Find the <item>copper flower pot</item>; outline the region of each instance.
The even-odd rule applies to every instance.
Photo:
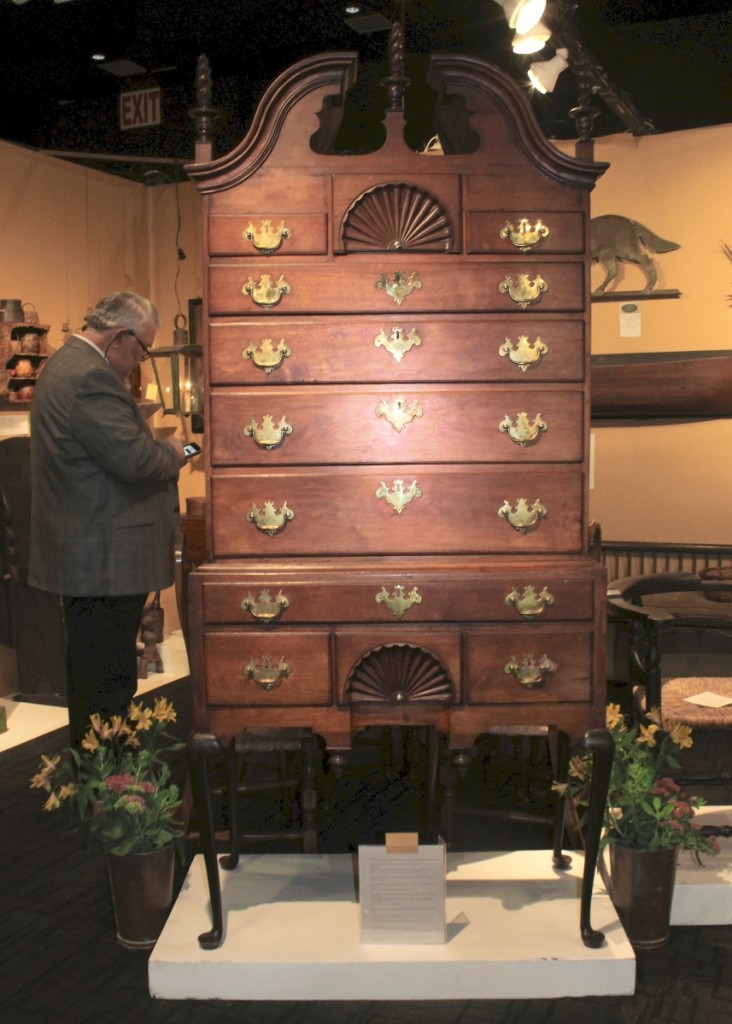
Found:
[[[670,920],[679,848],[655,851],[628,849],[613,843],[610,847],[611,876],[610,881],[610,895],[628,939],[635,950],[641,951],[658,949],[667,944],[670,937]]]
[[[171,843],[151,852],[119,856],[107,851],[108,872],[117,928],[117,937],[120,944],[129,949],[152,949],[161,933],[173,903],[175,856],[175,843]]]

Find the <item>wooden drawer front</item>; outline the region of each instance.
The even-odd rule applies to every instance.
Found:
[[[522,251],[511,241],[511,231],[518,242],[525,238],[530,243],[537,238],[526,253],[540,256],[553,253],[581,253],[584,248],[585,221],[582,212],[544,212],[533,210],[512,211],[508,210],[498,211],[468,210],[466,214],[467,228],[467,253],[515,253]],[[521,221],[526,221],[526,231],[521,231]],[[545,235],[543,229],[548,229]]]
[[[489,627],[467,632],[467,701],[472,704],[493,704],[535,702],[583,702],[591,699],[592,634],[590,626],[568,626],[562,627]],[[543,657],[550,663],[543,672],[541,663]]]
[[[522,308],[508,293],[498,290],[509,276],[517,284],[520,275],[527,275],[533,287],[539,278],[547,285],[525,308],[532,312],[583,311],[585,268],[580,261],[552,262],[531,257],[522,259],[500,258],[461,262],[446,254],[428,263],[425,258],[404,256],[396,262],[388,255],[380,263],[362,262],[355,256],[320,264],[297,263],[277,258],[211,264],[209,275],[209,312],[219,315],[248,313],[255,316],[334,312],[338,313],[389,312],[452,311],[459,313],[470,309],[505,313],[509,311],[522,312]],[[397,270],[405,280],[417,274],[422,285],[404,298],[400,306],[377,283],[385,277],[390,281]],[[255,291],[262,288],[266,278],[273,287],[280,281],[278,294],[261,296],[259,304],[242,291],[250,280]]]
[[[331,701],[328,632],[297,632],[252,630],[233,632],[206,632],[204,636],[206,686],[208,702],[216,704],[270,706],[283,705],[326,705]],[[272,689],[265,688],[269,679],[274,680]],[[248,674],[249,666],[260,682]]]
[[[461,677],[461,638],[459,629],[442,629],[434,627],[427,631],[403,626],[393,629],[373,627],[367,630],[337,630],[335,639],[336,659],[337,699],[340,704],[347,703],[346,684],[353,669],[363,657],[382,645],[407,644],[428,651],[446,670],[452,688],[452,704],[461,701],[460,681]],[[389,700],[388,693],[390,688],[403,682],[387,679],[382,681],[385,689],[384,700]],[[374,679],[374,699],[378,698],[380,681],[378,671]],[[414,699],[419,699],[415,692]]]
[[[232,392],[213,389],[210,400],[211,456],[213,465],[236,465],[345,464],[437,462],[580,462],[583,454],[583,391],[474,386],[400,388],[385,385],[369,388],[305,387]]]
[[[402,554],[510,552],[515,553],[579,553],[582,549],[581,522],[583,476],[579,468],[514,468],[390,466],[359,469],[343,468],[294,472],[253,470],[246,475],[213,475],[211,479],[213,542],[213,558],[244,556],[307,554]],[[538,503],[536,527],[522,532],[510,525],[507,516],[523,515],[522,504],[532,508]],[[267,518],[268,513],[284,525],[275,535],[268,534],[246,519],[249,514]],[[392,500],[402,492],[421,492],[398,513],[386,497],[375,497],[383,484]]]
[[[592,619],[593,593],[591,579],[571,578],[543,569],[521,569],[497,579],[457,571],[453,574],[431,575],[411,571],[406,561],[402,572],[372,570],[365,579],[362,574],[332,573],[312,570],[310,576],[289,572],[253,573],[233,582],[206,583],[203,589],[203,616],[206,623],[286,626],[297,623],[371,622],[408,625],[418,622],[487,622],[530,623]]]
[[[528,218],[539,216],[549,224],[550,230],[557,222],[558,217],[573,213],[583,213],[587,206],[587,195],[581,190],[568,189],[555,181],[551,181],[534,167],[529,168],[520,160],[489,167],[485,165],[481,173],[467,172],[463,177],[463,203],[466,211],[504,211],[507,218],[515,224],[523,217]]]
[[[211,384],[271,385],[277,383],[400,381],[408,382],[453,381],[532,383],[582,381],[585,371],[584,323],[579,319],[536,318],[524,313],[513,317],[455,316],[451,317],[403,315],[366,318],[248,319],[235,323],[212,320],[207,348]]]
[[[260,258],[275,251],[282,255],[314,254],[321,255],[327,252],[327,218],[325,214],[304,215],[296,214],[281,216],[264,212],[246,215],[216,216],[210,218],[208,224],[208,242],[210,255],[246,255]],[[252,239],[246,236],[253,228]],[[267,251],[268,244],[272,248]]]
[[[270,219],[278,225],[283,218],[287,222],[290,216],[317,213],[325,214],[330,204],[330,178],[321,174],[313,174],[312,169],[305,166],[299,168],[291,166],[279,168],[268,166],[266,170],[246,179],[240,187],[226,188],[220,191],[207,194],[205,200],[208,216],[212,218],[221,215],[236,215],[248,218],[259,215]]]

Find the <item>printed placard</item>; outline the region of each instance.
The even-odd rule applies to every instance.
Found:
[[[383,846],[369,845],[359,846],[358,856],[361,917],[361,942],[367,944],[437,944],[446,942],[446,849],[442,839],[437,844],[419,845],[417,833],[389,833]]]

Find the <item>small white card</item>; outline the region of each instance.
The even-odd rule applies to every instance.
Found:
[[[702,707],[719,708],[732,704],[732,698],[723,696],[710,691],[706,691],[701,693],[684,698],[685,701]]]
[[[361,942],[367,944],[434,944],[446,942],[446,849],[442,840],[433,845],[419,845],[417,833],[387,833],[385,846],[359,846],[359,896],[361,912]]]

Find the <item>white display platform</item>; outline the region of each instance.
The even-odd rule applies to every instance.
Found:
[[[540,998],[634,994],[635,957],[607,896],[599,888],[592,907],[592,926],[605,932],[606,942],[601,949],[586,949],[579,934],[579,886],[583,863],[582,855],[574,853],[570,872],[553,870],[550,851],[448,854],[447,897],[447,943],[436,945],[362,945],[359,940],[360,918],[355,879],[355,858],[348,855],[244,855],[236,872],[220,871],[226,935],[220,949],[202,951],[196,939],[211,923],[203,857],[196,857],[162,934],[150,957],[148,970],[150,995],[163,999],[292,1000],[406,1000]]]
[[[723,925],[732,924],[732,839],[720,839],[720,855],[703,856],[703,867],[695,864],[689,852],[680,851],[671,916],[671,925]],[[703,825],[732,825],[732,806],[708,806],[697,811],[697,820]]]

